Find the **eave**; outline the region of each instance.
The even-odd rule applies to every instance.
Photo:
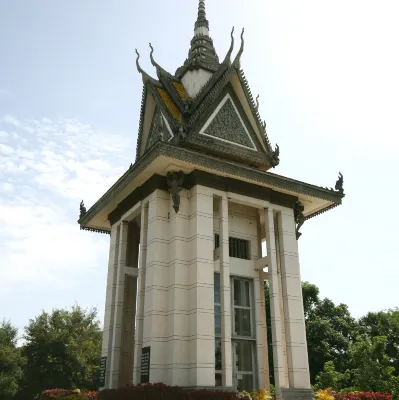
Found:
[[[179,165],[187,171],[199,170],[223,177],[235,178],[249,183],[253,183],[263,187],[268,187],[280,192],[295,196],[305,205],[304,217],[311,218],[340,204],[345,194],[268,172],[261,171],[230,161],[200,153],[163,142],[158,142],[142,157],[96,202],[78,222],[82,229],[95,229],[103,231],[109,231],[111,227],[107,216],[135,189],[141,185],[154,174],[165,175],[169,167]]]

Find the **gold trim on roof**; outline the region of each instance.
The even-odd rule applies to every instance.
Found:
[[[174,119],[178,121],[182,120],[181,119],[181,114],[178,108],[168,93],[164,90],[160,88],[156,88],[163,101],[165,105]]]

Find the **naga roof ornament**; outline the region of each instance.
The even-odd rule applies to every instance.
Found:
[[[157,75],[160,80],[163,76],[171,76],[168,72],[159,65],[155,60],[153,56],[154,50],[154,49],[151,43],[149,43],[149,46],[151,50],[150,55],[150,59],[152,64],[156,69]]]
[[[139,62],[140,56],[140,55],[137,49],[135,49],[136,54],[137,56],[136,61],[136,65],[138,72],[142,75],[143,83],[147,82],[148,80],[155,81],[153,78],[142,69]]]
[[[224,64],[231,65],[231,57],[234,47],[234,30],[235,28],[233,26],[231,33],[231,44],[227,54],[223,62]]]
[[[238,53],[237,54],[233,63],[236,68],[239,69],[241,68],[240,60],[244,50],[244,28],[242,29],[241,38],[241,45]]]

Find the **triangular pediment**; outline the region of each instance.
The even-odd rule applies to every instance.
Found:
[[[249,108],[246,98],[243,99],[238,96],[233,86],[229,80],[219,92],[217,97],[213,95],[211,98],[207,96],[192,115],[195,119],[190,127],[184,140],[186,145],[200,150],[207,153],[218,156],[252,166],[265,170],[269,169],[275,165],[274,155],[265,144],[265,139],[253,124],[245,108]]]
[[[228,92],[216,108],[208,120],[200,131],[200,134],[233,145],[256,151],[257,149],[253,138],[245,124],[231,96]]]
[[[173,137],[172,131],[170,129],[169,125],[167,121],[158,107],[156,107],[152,120],[151,126],[148,134],[148,138],[146,143],[145,150],[147,150],[159,140],[164,141],[170,141]]]

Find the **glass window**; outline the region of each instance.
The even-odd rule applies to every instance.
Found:
[[[234,312],[235,326],[235,335],[240,336],[251,336],[251,313],[250,309],[247,309],[235,308]]]
[[[216,273],[214,275],[214,303],[216,304],[220,304],[220,274]]]
[[[221,316],[220,309],[221,309],[220,305],[216,305],[215,303],[214,309],[215,329],[215,335],[221,335]]]
[[[230,237],[229,238],[229,256],[231,257],[250,260],[250,242],[247,240]],[[220,235],[216,233],[214,235],[214,248],[216,249],[220,247]]]
[[[253,315],[253,305],[252,282],[250,279],[240,278],[231,278],[233,318],[232,317],[233,333],[232,337],[233,349],[233,377],[236,389],[241,391],[244,390],[251,392],[255,387],[255,377],[254,354],[256,343],[254,336]]]
[[[216,338],[215,341],[215,370],[222,370],[221,350],[221,340],[220,338]]]
[[[236,345],[236,349],[237,359],[236,363],[238,371],[245,372],[252,372],[253,370],[252,355],[252,342],[244,341],[237,341]]]
[[[250,259],[249,254],[249,242],[250,241],[241,239],[230,237],[229,238],[229,253],[230,257],[238,258],[243,259]]]
[[[214,239],[214,248],[216,249],[220,247],[220,238],[219,234],[215,234]]]
[[[234,304],[235,306],[239,306],[250,307],[250,282],[245,280],[234,279]]]
[[[253,376],[251,373],[250,375],[244,374],[240,374],[242,375],[238,375],[237,382],[237,390],[240,391],[240,392],[245,390],[246,391],[250,393],[252,392],[254,388]]]

